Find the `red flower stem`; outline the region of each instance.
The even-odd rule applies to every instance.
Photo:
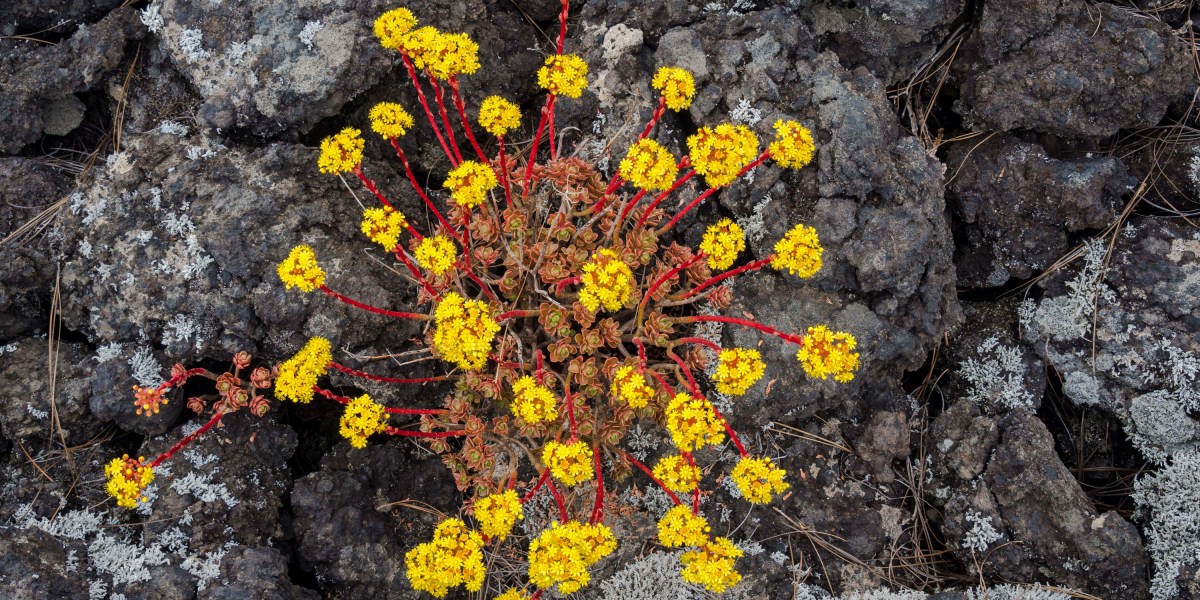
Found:
[[[700,345],[707,347],[716,352],[720,352],[722,349],[719,345],[709,340],[697,337],[686,337],[676,340],[676,343],[688,343]]]
[[[430,415],[441,414],[447,411],[443,409],[418,409],[404,408],[384,407],[384,411],[390,414],[421,415]],[[347,397],[339,395],[329,390],[314,386],[313,391],[318,394],[337,403],[345,405],[349,403],[351,399]],[[330,366],[336,368],[340,365],[331,362]]]
[[[556,159],[556,144],[555,139],[556,131],[555,122],[556,100],[550,103],[550,108],[548,116],[547,129],[547,138],[549,154],[549,159],[552,161]]]
[[[398,157],[405,169],[407,177],[416,192],[426,205],[433,213],[443,227],[454,238],[461,243],[461,241],[454,229],[426,194],[417,180],[409,162],[406,156],[400,147],[396,139],[392,138],[391,143]]]
[[[665,96],[660,96],[660,101],[651,118],[642,132],[637,139],[640,140],[645,139],[652,131],[654,127],[665,111],[666,105],[666,101]]]
[[[676,322],[684,323],[707,322],[717,322],[734,324],[758,330],[780,338],[788,342],[796,344],[802,344],[803,337],[785,333],[781,331],[759,323],[742,318],[717,315],[694,315],[677,319]]]
[[[336,292],[324,285],[318,288],[323,292],[332,297],[352,306],[374,313],[392,317],[427,321],[432,320],[431,316],[423,314],[397,311],[392,311],[379,308],[359,302]]]
[[[560,26],[560,30],[557,42],[557,54],[562,54],[564,47],[565,38],[567,30],[567,19],[569,8],[569,0],[561,0],[562,10],[559,16]]]
[[[530,600],[541,600],[544,590],[542,589],[538,589],[530,598]]]
[[[676,391],[658,372],[653,370],[648,369],[644,371],[651,374],[665,390],[667,390],[670,394],[672,396],[676,395]]]
[[[700,488],[698,484],[692,491],[692,509],[693,515],[698,515],[700,502]],[[689,466],[695,467],[695,461],[692,453],[688,452],[682,453]]]
[[[578,437],[578,432],[577,425],[575,420],[573,398],[570,387],[570,372],[568,372],[564,378],[564,400],[566,404],[569,426],[569,430],[571,434],[572,441]]]
[[[531,500],[536,494],[543,484],[545,484],[550,474],[548,467],[542,473],[539,479],[535,485],[520,499],[520,503],[523,504]]]
[[[468,139],[481,162],[486,164],[488,161],[477,140],[470,125],[466,112],[465,105],[460,95],[459,85],[456,77],[450,77],[447,82],[452,92],[453,102],[459,114],[462,126]]]
[[[195,431],[182,439],[165,452],[156,457],[149,465],[152,468],[159,466],[161,463],[169,459],[180,450],[198,438],[221,421],[225,413],[217,411],[210,420]]]
[[[512,310],[502,313],[497,317],[497,321],[503,321],[512,318],[526,318],[539,316],[540,312],[536,309],[527,309],[525,310]]]
[[[629,213],[647,193],[647,189],[640,189],[637,193],[622,210],[616,222],[616,227],[619,228],[624,222]]]
[[[388,425],[384,432],[391,435],[406,437],[413,437],[431,439],[437,439],[465,435],[466,431],[460,431],[425,432],[421,431],[399,429]]]
[[[436,78],[430,76],[429,81],[435,93],[435,98],[441,119],[444,126],[446,135],[457,162],[455,166],[463,161],[461,153],[455,138],[444,102],[444,90],[439,84]]]
[[[667,272],[658,278],[647,290],[637,308],[637,315],[641,315],[646,305],[657,289],[673,276],[690,267],[707,256],[705,252],[699,252],[693,257]]]
[[[390,202],[386,199],[371,180],[365,176],[360,164],[355,166],[353,172],[361,181],[367,189],[375,195],[380,202],[389,208],[394,208]]]
[[[659,480],[647,466],[626,452],[621,450],[623,457],[629,462],[641,470],[669,496],[676,505],[680,505],[681,503],[678,497]]]
[[[441,297],[432,286],[423,276],[417,266],[413,264],[399,244],[393,250],[394,255],[405,265],[414,277],[434,299]]]
[[[438,376],[419,378],[397,378],[374,375],[348,367],[339,363],[331,361],[328,365],[328,367],[349,375],[378,382],[402,384],[411,384],[442,381],[448,380],[450,376]]]
[[[682,176],[667,190],[659,194],[651,204],[646,207],[635,227],[642,227],[653,210],[657,207],[660,202],[680,187],[687,181],[695,175],[696,171],[694,169],[689,171]]]
[[[564,524],[570,519],[561,493],[551,479],[547,479],[547,484],[559,509],[561,519]]]
[[[539,349],[535,351],[535,379],[539,386],[543,384],[544,371],[543,370],[543,352]]]
[[[329,390],[324,389],[314,385],[313,390],[315,393],[343,405],[348,404],[350,400],[349,398],[339,395]]]
[[[511,192],[509,180],[509,171],[505,154],[505,148],[503,135],[497,138],[499,147],[500,177],[505,192],[506,208],[512,208]]]
[[[200,375],[209,372],[203,368],[194,368],[183,371],[158,385],[155,391],[161,393],[178,385],[193,376]]]
[[[603,520],[604,484],[600,461],[600,447],[597,445],[593,447],[594,464],[594,468],[597,478],[597,483],[596,498],[594,502],[594,507],[589,521],[590,525]]]
[[[565,286],[570,285],[577,284],[582,282],[582,277],[570,277],[572,278],[565,279],[557,283],[555,287],[555,294],[561,294],[562,290]]]
[[[419,101],[439,142],[452,165],[457,166],[454,156],[447,145],[434,116],[428,104],[414,66],[410,59],[407,55],[402,53],[402,59],[412,81]]]
[[[740,267],[710,278],[695,288],[684,294],[680,299],[686,299],[695,295],[707,288],[724,280],[742,273],[759,269],[770,264],[774,258],[773,254],[765,258],[754,261]]]
[[[689,388],[696,397],[704,399],[709,405],[714,414],[722,423],[738,451],[741,456],[746,456],[745,449],[740,440],[728,422],[712,402],[701,394],[690,369],[683,360],[678,357],[674,352],[669,350],[667,355],[680,366],[687,379],[689,384]]]
[[[529,157],[526,165],[524,177],[524,186],[522,198],[525,199],[529,197],[532,175],[532,168],[535,162],[540,141],[546,125],[550,109],[554,101],[554,94],[549,94],[542,109],[537,129],[532,141]]]
[[[718,190],[728,186],[723,186],[716,188],[710,188],[701,194],[683,209],[670,221],[662,228],[657,231],[660,236],[664,233],[669,230],[691,210]],[[737,174],[736,178],[740,178],[752,169],[764,162],[770,155],[770,151],[764,151],[759,157],[747,165]]]
[[[613,175],[613,177],[605,191],[604,198],[601,199],[600,204],[600,208],[595,209],[595,212],[599,212],[608,196],[610,196],[621,184],[623,181],[619,173]]]
[[[480,279],[467,264],[464,258],[460,258],[456,265],[456,267],[466,274],[492,301],[499,303],[500,301],[492,290],[490,286]]]

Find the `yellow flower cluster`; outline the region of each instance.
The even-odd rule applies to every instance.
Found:
[[[581,482],[591,480],[594,476],[592,449],[584,441],[577,441],[567,444],[563,444],[556,441],[548,441],[543,450],[542,459],[553,476],[567,486],[573,486]]]
[[[579,98],[587,85],[588,64],[576,54],[549,55],[544,64],[537,72],[537,84],[551,94],[565,96],[571,98]]]
[[[619,175],[640,189],[656,192],[666,190],[673,185],[678,170],[675,157],[664,147],[656,141],[649,139],[642,139],[635,142],[629,149],[624,159],[620,161],[618,168]]]
[[[469,75],[477,71],[480,67],[478,56],[478,45],[466,33],[439,33],[433,40],[431,47],[425,54],[425,67],[431,77],[441,80],[447,80],[460,74]]]
[[[753,349],[734,348],[724,349],[719,353],[718,365],[713,377],[717,385],[717,389],[720,393],[732,395],[742,395],[763,376],[766,364],[762,361],[760,351]]]
[[[277,270],[279,277],[288,289],[296,287],[305,292],[310,292],[324,285],[325,273],[318,264],[313,249],[307,245],[299,245],[292,248],[287,258],[279,263]]]
[[[559,593],[570,594],[589,584],[591,577],[586,569],[615,550],[617,543],[610,529],[602,523],[589,525],[576,521],[571,521],[564,524],[554,523],[530,543],[528,555],[529,563],[528,573],[530,582],[539,588],[548,589],[557,584]]]
[[[654,477],[670,490],[679,493],[690,493],[697,487],[701,478],[701,472],[699,467],[689,463],[680,455],[669,455],[661,458],[652,470]]]
[[[486,200],[488,191],[498,186],[499,182],[492,168],[478,161],[472,160],[466,160],[450,172],[445,184],[446,188],[450,189],[452,198],[458,205],[470,208],[480,205]]]
[[[628,300],[634,288],[634,278],[631,270],[613,249],[599,249],[583,267],[582,279],[582,287],[579,293],[579,301],[591,312],[596,313],[601,306],[610,311],[618,311]]]
[[[381,245],[385,250],[390,251],[397,245],[402,232],[407,226],[407,221],[404,215],[390,207],[385,206],[366,209],[363,214],[363,219],[361,225],[361,230],[370,240]]]
[[[686,393],[678,393],[666,407],[666,425],[676,447],[684,452],[691,452],[710,444],[715,445],[722,443],[724,439],[723,425],[706,399],[694,397]]]
[[[478,122],[487,132],[497,137],[501,137],[520,125],[521,113],[516,104],[499,96],[489,96],[481,103]]]
[[[377,104],[369,111],[368,116],[373,130],[385,139],[398,138],[406,134],[408,130],[412,128],[414,121],[413,117],[399,104],[391,102],[382,102]]]
[[[361,138],[361,130],[351,127],[346,127],[338,133],[323,139],[320,145],[320,153],[318,159],[319,172],[331,174],[338,174],[353,171],[361,164],[365,141]]]
[[[824,325],[808,327],[807,333],[802,339],[797,357],[809,377],[824,379],[833,376],[836,381],[845,383],[854,379],[854,373],[859,367],[859,353],[855,352],[857,344],[854,335],[844,332],[833,332]]]
[[[774,124],[776,135],[775,139],[768,147],[773,160],[782,167],[798,169],[810,163],[813,157],[815,149],[814,141],[811,131],[802,125],[795,121],[779,119]]]
[[[405,36],[417,25],[417,20],[413,13],[407,8],[398,8],[385,12],[374,21],[374,32],[383,47],[391,49],[399,49]]]
[[[530,596],[523,591],[515,588],[511,588],[506,591],[494,600],[530,600]]]
[[[738,256],[746,247],[744,229],[730,219],[724,217],[715,224],[708,227],[702,239],[699,249],[707,255],[707,263],[710,269],[717,270],[724,270],[729,268],[736,260]]]
[[[781,493],[790,487],[788,483],[784,481],[785,471],[776,467],[769,457],[756,458],[750,457],[743,457],[730,473],[741,493],[749,502],[759,504],[770,503],[773,493]]]
[[[649,386],[645,376],[640,373],[637,368],[628,365],[617,368],[610,389],[611,394],[631,407],[637,409],[645,407],[650,399],[654,396],[654,390]]]
[[[673,548],[688,546],[703,546],[708,540],[709,524],[703,517],[693,514],[690,508],[685,505],[677,505],[669,510],[658,522],[658,540],[664,547]]]
[[[823,248],[820,243],[815,228],[802,224],[798,224],[788,231],[775,245],[771,265],[778,270],[786,270],[803,278],[811,277],[821,269],[822,263]]]
[[[444,360],[454,363],[464,370],[471,371],[481,369],[486,362],[496,335],[500,327],[493,318],[490,310],[484,302],[477,300],[466,300],[456,292],[447,292],[435,310],[435,321],[436,327],[433,340],[434,347]]]
[[[497,541],[503,541],[512,530],[516,521],[523,518],[523,509],[519,498],[515,491],[507,490],[501,493],[489,495],[475,502],[474,507],[474,514],[480,525],[481,532],[488,537]]]
[[[293,357],[277,366],[278,374],[275,380],[275,395],[278,399],[302,403],[310,403],[314,393],[313,389],[320,377],[324,376],[332,359],[330,341],[320,337],[312,337]]]
[[[481,589],[486,573],[482,552],[483,540],[480,534],[467,528],[460,519],[450,518],[440,523],[435,530],[433,540],[416,546],[405,555],[408,579],[415,590],[428,592],[438,598],[444,597],[452,587],[464,585],[468,591],[477,591]]]
[[[138,502],[147,500],[142,492],[154,479],[153,468],[144,462],[144,458],[133,459],[124,454],[121,459],[115,458],[106,465],[104,470],[107,481],[106,486],[107,493],[116,499],[118,506],[130,509],[136,508]]]
[[[668,108],[674,111],[684,110],[690,107],[695,94],[695,85],[693,75],[686,70],[676,67],[660,67],[654,76],[651,83],[653,88],[661,93]]]
[[[453,267],[457,260],[457,252],[454,243],[446,237],[441,235],[426,237],[418,244],[415,250],[415,257],[420,265],[436,275],[441,275]]]
[[[514,397],[511,406],[512,412],[526,423],[535,424],[545,421],[552,421],[558,417],[557,402],[552,392],[544,386],[538,384],[534,377],[526,375],[518,379],[512,386]]]
[[[340,421],[339,433],[350,441],[352,448],[365,448],[369,437],[377,433],[382,433],[386,428],[387,414],[383,406],[373,401],[366,393],[351,400],[346,406]]]
[[[687,140],[690,160],[696,172],[704,176],[707,184],[711,187],[722,187],[733,182],[743,168],[757,158],[758,148],[758,139],[747,126],[724,123],[713,127],[702,127]]]
[[[739,582],[742,577],[735,569],[735,560],[745,554],[739,549],[728,538],[719,537],[707,542],[697,550],[686,552],[680,557],[684,566],[681,574],[683,579],[687,582],[703,586],[710,591],[721,593]]]

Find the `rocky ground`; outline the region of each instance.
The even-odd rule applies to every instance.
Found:
[[[731,309],[792,330],[818,320],[857,334],[865,367],[849,386],[807,381],[784,345],[765,342],[770,392],[747,395],[730,414],[742,434],[787,469],[793,488],[783,501],[754,509],[724,488],[705,500],[715,528],[747,550],[733,598],[1200,598],[1200,132],[1196,114],[1198,6],[1186,0],[575,0],[567,44],[591,64],[590,88],[579,101],[559,103],[565,144],[589,159],[608,162],[606,147],[625,148],[654,106],[648,79],[661,64],[693,71],[699,92],[689,112],[665,117],[659,139],[677,151],[696,126],[736,119],[769,138],[776,117],[795,117],[817,133],[815,164],[799,172],[762,168],[681,223],[679,239],[694,245],[713,216],[729,216],[748,226],[752,255],[762,257],[793,221],[816,226],[826,247],[825,269],[805,286],[768,272],[741,280]],[[402,306],[414,297],[362,247],[354,203],[339,180],[316,172],[316,143],[384,100],[416,103],[401,67],[376,44],[369,25],[393,0],[201,1],[11,0],[0,5],[0,595],[7,598],[416,598],[404,575],[404,552],[427,537],[434,519],[413,500],[453,514],[461,498],[435,456],[399,438],[356,451],[337,441],[335,412],[317,407],[278,407],[262,420],[240,412],[184,454],[156,482],[152,502],[130,514],[103,494],[102,463],[122,451],[151,456],[199,425],[179,400],[153,418],[135,416],[129,387],[159,381],[171,363],[217,365],[243,349],[265,362],[287,358],[311,335],[326,336],[343,351],[372,356],[400,348],[420,332],[317,298],[285,294],[273,267],[292,244],[319,239],[340,287],[379,305]],[[551,0],[407,1],[425,23],[472,34],[485,69],[463,83],[469,104],[500,93],[534,114],[539,99],[532,78],[556,30],[558,2]],[[674,555],[643,543],[665,505],[637,481],[622,486],[614,529],[628,538],[581,598],[706,598],[677,578]],[[403,176],[382,146],[369,144],[366,160],[384,188],[398,189]],[[436,143],[412,148],[419,173],[444,172]],[[521,565],[498,555],[490,597]],[[635,441],[652,458],[663,437],[649,432]],[[727,329],[726,343],[755,344],[759,337]],[[414,197],[400,208],[422,215]]]

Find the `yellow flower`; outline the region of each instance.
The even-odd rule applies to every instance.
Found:
[[[713,127],[701,127],[698,132],[688,138],[689,156],[696,172],[704,176],[709,187],[722,187],[733,182],[743,168],[757,158],[758,148],[758,139],[747,126],[724,123]]]
[[[813,157],[815,149],[813,137],[811,131],[802,125],[795,121],[779,119],[774,124],[776,135],[775,140],[768,146],[772,158],[780,167],[798,169],[810,163]]]
[[[405,110],[400,104],[389,102],[381,102],[372,107],[368,114],[372,129],[386,139],[398,138],[406,134],[409,129],[413,127],[414,121],[412,115]]]
[[[425,67],[430,75],[436,79],[445,81],[460,74],[470,75],[480,68],[478,57],[478,45],[466,33],[441,33],[434,39],[432,51],[427,54]]]
[[[116,499],[118,506],[130,509],[136,508],[139,501],[146,501],[143,491],[154,479],[153,468],[144,462],[144,458],[133,459],[124,454],[121,458],[114,458],[105,466],[106,488],[107,493]]]
[[[499,96],[486,97],[481,105],[478,119],[481,126],[493,136],[501,137],[520,125],[521,113],[517,105]]]
[[[478,161],[472,160],[466,160],[450,172],[445,184],[446,188],[450,189],[452,198],[459,206],[474,207],[484,202],[488,191],[498,186],[499,182],[492,168]]]
[[[543,67],[537,71],[537,84],[552,94],[565,96],[571,98],[579,98],[587,85],[588,64],[576,54],[548,55]]]
[[[385,250],[390,251],[395,248],[402,232],[407,226],[406,218],[402,213],[387,206],[377,208],[369,208],[364,211],[360,230],[372,241],[381,245]]]
[[[310,402],[314,394],[313,389],[320,377],[324,376],[332,359],[330,341],[320,337],[313,337],[293,357],[277,366],[278,374],[275,381],[275,395],[278,399],[302,403]]]
[[[667,455],[658,461],[652,471],[655,477],[665,485],[670,490],[677,493],[690,493],[697,487],[701,478],[701,471],[697,466],[690,464],[680,455]]]
[[[706,543],[699,549],[683,553],[680,560],[683,564],[682,577],[687,582],[700,585],[713,592],[720,593],[735,585],[741,580],[741,576],[735,569],[735,560],[745,554],[727,538],[718,537]]]
[[[408,8],[397,8],[384,13],[374,21],[374,32],[383,47],[391,49],[399,49],[404,36],[417,24],[417,19]]]
[[[591,260],[583,266],[582,287],[579,293],[579,301],[591,312],[597,312],[601,306],[610,311],[619,311],[632,294],[634,286],[634,278],[631,270],[612,249],[600,249],[592,255]]]
[[[361,130],[347,126],[338,133],[323,139],[320,145],[320,151],[318,162],[320,172],[330,174],[338,174],[353,171],[361,164],[365,143],[361,136]]]
[[[654,396],[654,390],[649,386],[645,377],[634,366],[621,366],[616,371],[610,389],[611,395],[636,409],[645,407],[650,399]]]
[[[708,228],[703,236],[699,249],[707,255],[707,263],[710,269],[717,270],[728,269],[736,260],[738,256],[745,248],[745,238],[743,229],[730,219],[724,218]]]
[[[428,592],[436,597],[444,597],[452,587],[463,585],[469,591],[478,591],[482,586],[486,573],[482,552],[483,540],[480,534],[467,528],[461,520],[452,518],[441,522],[435,530],[433,540],[416,546],[405,555],[408,579],[415,590]]]
[[[856,340],[852,334],[844,332],[833,332],[824,325],[808,327],[807,333],[802,339],[797,357],[809,377],[824,379],[833,376],[836,381],[845,383],[851,381],[859,366],[859,353],[855,352]]]
[[[527,423],[536,424],[545,421],[552,421],[558,417],[556,400],[552,392],[544,386],[537,384],[533,376],[522,376],[512,386],[514,397],[511,406],[512,412]]]
[[[782,270],[786,269],[791,273],[803,278],[811,277],[821,269],[822,263],[823,248],[820,243],[815,228],[802,224],[798,224],[791,229],[775,245],[771,264],[775,269]]]
[[[162,405],[168,404],[168,399],[164,393],[155,387],[143,387],[136,385],[132,386],[135,396],[134,404],[137,408],[136,415],[146,414],[147,415],[158,414]]]
[[[691,452],[710,444],[715,445],[722,443],[724,439],[723,426],[710,405],[704,398],[696,398],[686,393],[678,393],[666,407],[666,425],[677,448],[684,452]]]
[[[589,584],[591,577],[586,569],[616,549],[616,541],[610,529],[602,524],[589,525],[575,521],[562,524],[555,522],[530,543],[528,554],[529,569],[528,573],[530,584],[547,590],[557,584],[559,593],[570,594]]]
[[[346,406],[340,421],[339,433],[350,441],[353,448],[365,448],[369,437],[377,433],[382,433],[386,428],[387,414],[383,406],[373,401],[369,395],[364,394],[351,400]]]
[[[287,288],[297,287],[304,292],[310,292],[324,285],[325,273],[317,263],[315,253],[309,245],[298,245],[293,248],[286,259],[280,262],[277,268],[278,275]]]
[[[564,444],[554,441],[548,441],[545,446],[542,455],[542,459],[553,476],[567,486],[573,486],[583,481],[591,480],[594,476],[592,449],[584,441],[577,441],[568,444]]]
[[[510,588],[494,600],[530,600],[530,596],[522,590],[519,590],[515,588]]]
[[[481,532],[488,537],[497,541],[503,541],[512,530],[516,521],[523,518],[523,512],[519,497],[514,490],[507,490],[501,493],[489,495],[475,502],[474,507],[475,518],[479,521]]]
[[[476,300],[466,300],[456,292],[447,292],[436,308],[435,317],[434,347],[444,360],[454,363],[464,370],[472,371],[481,369],[486,362],[496,335],[500,328],[493,318],[490,310],[484,302]]]
[[[708,540],[709,525],[703,517],[693,514],[690,508],[685,505],[677,505],[668,511],[658,522],[658,540],[664,547],[673,548],[687,546],[703,546]]]
[[[618,174],[638,188],[652,191],[664,191],[673,185],[678,170],[675,157],[662,145],[652,139],[642,139],[635,142],[629,149],[624,159],[619,162]]]
[[[720,393],[732,395],[742,395],[764,375],[765,365],[758,350],[752,349],[733,348],[735,349],[723,349],[719,354],[718,365],[713,378],[717,385],[717,389]]]
[[[743,496],[751,503],[762,504],[770,502],[774,493],[781,493],[790,487],[788,483],[784,481],[785,471],[776,467],[770,457],[754,458],[746,456],[740,459],[732,471],[731,475]]]
[[[409,57],[417,70],[424,70],[427,66],[438,46],[441,33],[433,27],[425,26],[412,30],[400,39],[399,50]]]
[[[690,107],[695,94],[695,85],[693,75],[686,70],[676,67],[660,67],[652,79],[652,87],[660,92],[664,99],[667,107],[674,111],[684,110]]]
[[[456,248],[453,242],[443,235],[424,237],[415,250],[415,257],[420,265],[436,275],[441,275],[453,267],[457,260]]]

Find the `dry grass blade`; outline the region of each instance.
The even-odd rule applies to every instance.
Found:
[[[770,422],[770,428],[782,434],[801,439],[852,454],[853,452],[849,447],[819,435],[815,434],[784,424],[777,422]]]
[[[835,535],[815,530],[809,527],[797,519],[789,515],[776,506],[774,510],[792,530],[790,533],[801,535],[815,548],[819,560],[824,561],[820,555],[822,551],[871,572],[892,586],[901,586],[902,584],[896,580],[886,571],[866,562],[837,546],[834,541],[846,541]]]
[[[376,510],[381,512],[386,511],[394,507],[399,507],[419,511],[434,516],[440,520],[448,518],[446,514],[426,503],[408,498],[401,500],[382,504],[376,507]]]

